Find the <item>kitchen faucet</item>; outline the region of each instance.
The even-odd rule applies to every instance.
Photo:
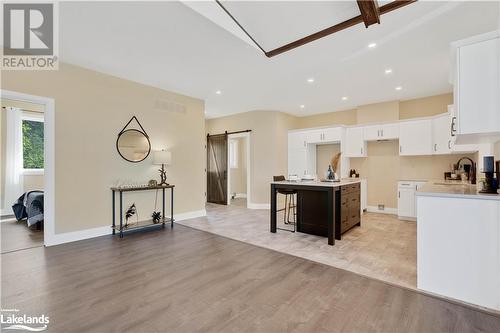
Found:
[[[467,160],[470,161],[471,165],[471,167],[469,171],[468,172],[468,178],[471,184],[476,184],[476,164],[471,158],[467,157],[461,157],[456,164],[456,168],[458,169],[460,165],[460,164],[463,160]]]

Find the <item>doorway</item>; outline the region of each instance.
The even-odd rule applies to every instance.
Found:
[[[250,130],[211,135],[207,134],[207,189],[206,194],[208,203],[213,203],[223,205],[239,205],[247,207],[251,192],[250,179]]]
[[[0,225],[2,237],[2,253],[10,252],[35,247],[52,244],[54,237],[54,203],[55,199],[54,190],[55,185],[54,136],[55,132],[54,113],[54,103],[53,99],[36,96],[5,90],[1,90],[2,104],[2,128],[1,145],[2,161],[1,188],[2,205],[0,213]]]
[[[227,204],[237,206],[248,207],[248,202],[249,196],[248,192],[250,175],[249,170],[249,161],[250,157],[249,150],[249,132],[244,133],[230,134],[228,137],[228,174],[227,191],[229,194],[227,200]]]

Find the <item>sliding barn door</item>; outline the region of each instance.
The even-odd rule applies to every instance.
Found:
[[[227,205],[227,171],[228,145],[227,134],[217,135],[207,136],[207,201],[211,203],[223,204]]]

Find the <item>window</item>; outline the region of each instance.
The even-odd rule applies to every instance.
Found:
[[[22,141],[23,163],[23,168],[25,172],[31,172],[36,173],[43,172],[44,166],[44,125],[43,118],[27,117],[22,117]]]
[[[238,141],[236,140],[231,140],[229,143],[229,162],[230,168],[238,168]]]

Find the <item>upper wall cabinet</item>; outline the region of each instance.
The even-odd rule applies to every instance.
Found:
[[[335,128],[330,128],[318,129],[312,130],[305,132],[306,138],[307,143],[314,144],[325,144],[335,142],[340,142],[341,138],[341,127],[333,127]]]
[[[394,140],[399,138],[399,126],[398,122],[393,124],[387,124],[373,125],[364,127],[364,141],[390,140]]]
[[[291,149],[298,149],[300,148],[304,149],[308,147],[307,146],[306,136],[305,132],[289,132],[288,135],[288,148]]]
[[[400,123],[400,136],[399,140],[400,146],[399,151],[401,156],[424,155],[433,155],[433,135],[432,119],[424,119],[426,120],[406,121]]]
[[[435,117],[432,121],[433,154],[447,154],[451,153],[452,143],[450,117],[451,116],[447,113]]]
[[[483,142],[492,143],[500,139],[500,30],[490,33],[470,38],[462,41],[456,42],[452,45],[455,51],[454,95],[456,111],[456,127],[457,143],[478,143]]]
[[[366,141],[364,139],[364,127],[352,127],[346,129],[346,151],[345,153],[347,157],[367,157]]]

